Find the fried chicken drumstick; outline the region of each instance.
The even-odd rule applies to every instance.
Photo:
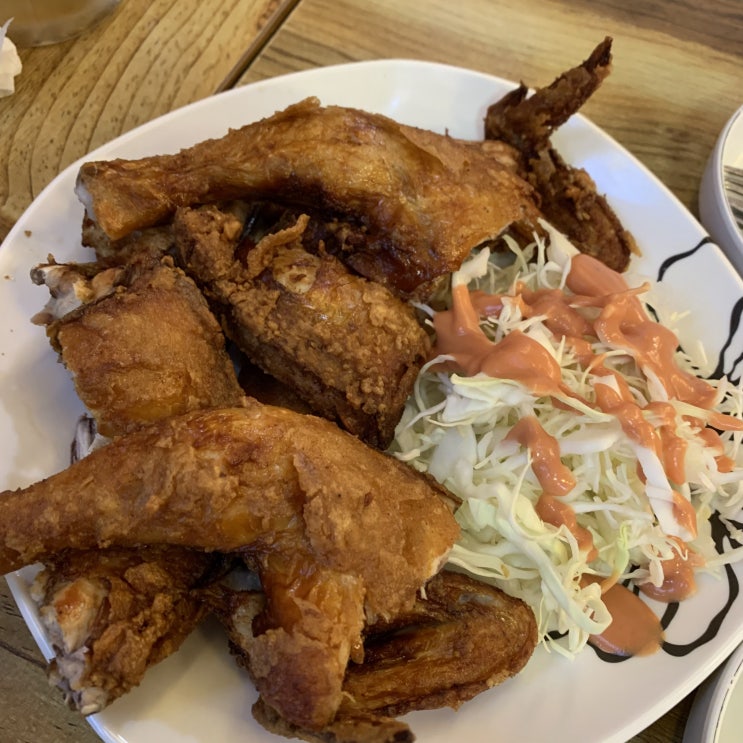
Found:
[[[268,703],[293,724],[316,729],[328,723],[340,698],[344,669],[354,647],[361,643],[361,622],[391,617],[410,608],[421,585],[439,570],[459,532],[445,499],[450,496],[438,485],[394,459],[373,450],[327,421],[254,402],[244,407],[195,412],[162,421],[112,441],[60,473],[27,488],[0,494],[0,573],[51,557],[65,549],[162,544],[252,555],[270,582],[281,577],[292,589],[293,608],[270,614],[279,624],[265,629],[264,679],[257,687]],[[296,666],[296,649],[314,637],[319,617],[331,633],[331,642],[320,640],[338,661],[311,666],[292,689],[272,689],[272,671]],[[280,555],[300,555],[299,572],[282,573]],[[317,699],[317,703],[297,710],[294,697]]]
[[[348,220],[367,236],[344,261],[361,275],[380,282],[400,294],[409,295],[422,285],[456,269],[475,246],[496,237],[517,221],[536,223],[537,214],[530,187],[481,144],[461,142],[450,137],[407,126],[380,115],[338,106],[323,107],[312,97],[260,121],[229,132],[224,137],[199,143],[174,155],[84,163],[79,172],[77,192],[90,217],[114,241],[139,229],[171,219],[177,207],[236,199],[265,200],[301,207],[311,215]]]

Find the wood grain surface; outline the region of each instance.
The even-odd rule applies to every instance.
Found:
[[[0,99],[0,240],[43,187],[65,167],[89,151],[140,124],[186,104],[213,94],[238,64],[243,66],[281,21],[296,0],[123,0],[114,13],[78,38],[52,46],[19,50],[24,67],[12,96]]]
[[[375,58],[410,58],[450,63],[534,85],[548,84],[558,73],[582,60],[605,35],[614,37],[614,70],[583,112],[645,163],[695,215],[699,183],[704,164],[725,121],[743,102],[740,68],[743,63],[743,4],[737,0],[483,0],[374,0],[123,0],[116,13],[78,39],[43,49],[20,50],[24,66],[14,96],[0,100],[0,240],[39,191],[64,167],[97,146],[143,122],[219,90],[302,69]],[[0,743],[93,743],[98,739],[86,722],[65,708],[57,692],[47,687],[43,661],[4,582],[0,582]],[[690,695],[634,739],[633,743],[680,743],[694,694]]]

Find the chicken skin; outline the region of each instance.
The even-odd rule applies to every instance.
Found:
[[[211,570],[220,559],[211,554],[178,548],[154,546],[137,549],[113,549],[64,552],[51,558],[32,586],[32,594],[39,605],[39,612],[55,652],[49,671],[50,681],[62,690],[69,705],[86,715],[100,711],[112,701],[139,684],[148,668],[162,660],[180,647],[183,641],[207,614],[207,607],[199,594],[200,583],[209,580]]]
[[[599,87],[611,70],[611,38],[605,38],[584,62],[560,75],[551,85],[538,89],[530,96],[524,83],[488,108],[485,124],[485,135],[488,140],[505,141],[521,153],[521,173],[537,192],[539,206],[546,219],[567,236],[578,249],[597,258],[613,269],[621,272],[627,268],[631,255],[638,251],[634,238],[623,226],[604,196],[597,192],[596,184],[585,170],[569,166],[549,142],[555,129],[567,121]]]
[[[232,363],[225,350],[225,341],[219,325],[193,281],[166,261],[133,275],[118,268],[113,275],[116,279],[106,291],[92,288],[103,283],[99,273],[88,280],[88,294],[81,290],[84,279],[83,269],[72,266],[37,267],[33,272],[37,283],[46,283],[57,295],[56,315],[74,300],[63,301],[59,294],[75,292],[78,306],[56,318],[49,310],[42,314],[50,341],[71,374],[79,397],[96,421],[98,432],[105,437],[118,436],[153,421],[195,409],[236,405],[243,395]]]
[[[316,590],[307,590],[293,612],[276,614],[270,646],[265,654],[272,668],[296,665],[300,637],[310,636],[318,617],[351,617],[330,640],[318,640],[340,662],[318,664],[311,683],[325,689],[322,700],[339,698],[345,664],[361,640],[359,617],[372,622],[410,609],[418,589],[441,568],[459,532],[443,488],[393,458],[373,450],[325,420],[249,401],[245,407],[193,412],[165,420],[116,439],[56,475],[24,489],[0,493],[0,573],[49,558],[63,550],[166,544],[224,553],[233,552],[254,556],[260,569],[266,553],[305,555],[301,574],[322,576]],[[270,674],[265,685],[257,684],[267,703],[300,727],[320,728],[331,720],[335,702],[298,709],[284,689],[272,690]],[[276,573],[268,561],[267,579]]]
[[[469,143],[401,124],[381,115],[338,106],[322,107],[317,99],[309,98],[265,119],[228,132],[223,138],[204,141],[173,155],[84,163],[79,172],[77,192],[89,216],[114,241],[136,230],[170,220],[178,207],[240,199],[272,201],[301,208],[312,216],[350,221],[367,237],[343,259],[359,274],[382,283],[401,295],[410,295],[423,285],[458,268],[474,247],[503,233],[511,224],[526,221],[536,224],[537,215],[531,188],[480,143]]]
[[[240,240],[241,224],[237,218],[212,206],[199,209],[179,209],[173,222],[180,265],[200,284],[231,341],[256,365],[294,391],[313,413],[334,421],[375,448],[385,449],[392,439],[406,401],[420,369],[430,353],[431,344],[412,307],[380,285],[353,274],[333,255],[308,253],[301,242],[309,219],[303,215],[291,226],[265,236],[253,247]]]

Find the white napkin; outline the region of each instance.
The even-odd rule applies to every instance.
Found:
[[[13,41],[6,37],[7,29],[12,19],[8,19],[0,28],[0,97],[10,96],[15,90],[15,85],[14,78],[22,71],[22,64]]]

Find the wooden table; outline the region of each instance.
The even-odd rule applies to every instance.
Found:
[[[583,112],[643,161],[693,213],[697,214],[697,192],[704,165],[721,127],[741,103],[740,67],[743,62],[743,6],[736,0],[711,0],[698,4],[659,0],[448,0],[166,0],[124,0],[115,14],[76,40],[55,46],[21,51],[24,68],[13,97],[0,100],[0,239],[31,201],[62,168],[96,146],[149,119],[222,89],[307,68],[373,58],[410,58],[446,62],[537,85],[549,83],[555,75],[584,58],[604,35],[614,36],[614,71]],[[0,581],[0,739],[5,743],[93,743],[97,738],[80,717],[64,708],[56,693],[47,688],[41,658],[4,585]],[[681,741],[692,694],[633,740],[645,743]]]

